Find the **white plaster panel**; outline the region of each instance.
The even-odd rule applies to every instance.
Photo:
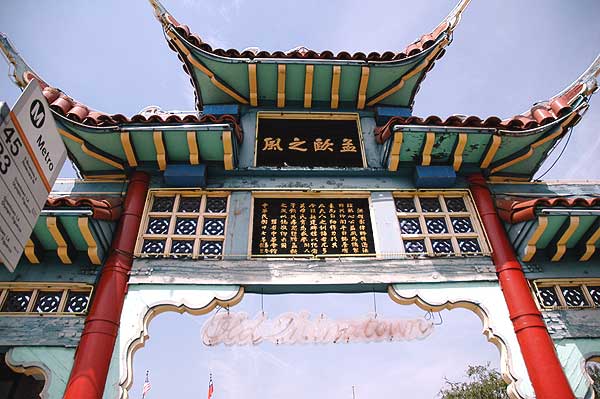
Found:
[[[374,219],[372,224],[378,243],[378,249],[380,256],[384,258],[393,254],[398,254],[403,252],[400,229],[396,214],[396,210],[393,197],[391,192],[371,192],[371,201],[373,208]]]

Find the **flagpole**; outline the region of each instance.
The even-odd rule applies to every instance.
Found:
[[[143,388],[142,397],[142,399],[145,399],[146,395],[146,394],[149,390],[149,387],[147,390],[147,385],[149,385],[149,370],[147,370],[146,373],[145,380]]]

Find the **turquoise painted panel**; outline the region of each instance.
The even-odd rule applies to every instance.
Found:
[[[549,151],[556,142],[557,141],[551,141],[547,143],[535,148],[531,156],[501,171],[501,173],[529,174],[530,174],[537,170],[538,168],[546,158],[546,152]],[[547,169],[542,168],[542,173]]]
[[[156,150],[154,145],[153,136],[153,131],[130,131],[130,138],[136,154],[138,162],[156,162]]]
[[[584,371],[585,361],[591,357],[600,355],[600,339],[561,339],[554,342],[557,354],[574,393],[577,398],[589,399],[593,397],[592,389],[586,372]]]
[[[165,146],[168,162],[184,162],[189,163],[189,149],[187,141],[187,132],[182,130],[164,130],[163,133],[163,139]]]
[[[67,384],[74,360],[75,348],[49,347],[16,347],[10,349],[7,355],[7,362],[14,366],[29,367],[36,367],[40,368],[44,371],[46,380],[44,390],[46,393],[45,398],[52,399],[62,399]]]
[[[248,98],[249,96],[248,69],[247,63],[245,61],[235,62],[230,62],[230,59],[226,62],[207,56],[202,52],[193,50],[193,53],[199,61],[203,63],[218,79],[229,87],[233,89],[243,97]]]
[[[286,102],[301,102],[303,105],[304,99],[305,75],[305,64],[286,64]]]
[[[494,158],[493,163],[503,159],[508,156],[513,154],[518,151],[525,148],[532,143],[538,140],[543,133],[541,130],[540,132],[533,134],[525,136],[522,135],[517,137],[512,136],[508,137],[503,137],[499,148]]]
[[[579,216],[579,224],[577,229],[568,241],[567,244],[567,248],[574,248],[582,237],[589,229],[595,221],[597,217],[595,216]]]
[[[59,221],[67,232],[69,238],[75,247],[76,251],[87,251],[88,246],[79,228],[78,223],[78,216],[58,216]]]
[[[70,152],[75,158],[77,162],[81,167],[83,172],[96,171],[109,171],[113,172],[119,170],[112,166],[98,160],[84,153],[81,147],[81,144],[75,142],[69,139],[63,137],[63,141],[65,145]]]
[[[275,101],[277,94],[277,64],[263,64],[259,63],[257,66],[257,80],[258,102],[258,106],[264,105],[261,101]]]
[[[393,94],[387,97],[378,103],[378,105],[407,106],[406,107],[411,106],[411,101],[412,93],[419,81],[424,72],[421,72],[416,74],[412,77],[406,80],[402,88]]]
[[[330,104],[331,98],[331,88],[333,71],[333,67],[330,65],[314,65],[313,84],[313,97],[312,99],[313,103],[319,103]]]
[[[554,216],[548,217],[548,224],[544,232],[538,241],[536,245],[537,249],[542,249],[546,248],[555,235],[558,230],[566,220],[568,216],[558,215]]]
[[[37,238],[40,242],[42,246],[45,250],[57,250],[57,245],[54,239],[51,235],[47,227],[46,220],[46,216],[40,216],[37,221],[34,227],[34,232]]]
[[[491,139],[491,134],[487,133],[482,133],[470,131],[467,134],[467,143],[464,150],[463,155],[463,164],[469,163],[478,164],[482,161],[485,155],[488,144]]]
[[[222,161],[224,151],[222,139],[222,131],[197,131],[197,138],[200,158],[204,161]]]
[[[373,97],[381,91],[386,89],[391,85],[396,82],[410,70],[420,63],[423,57],[419,57],[408,64],[397,65],[375,64],[370,67],[370,71],[367,92],[367,98]]]
[[[354,66],[344,65],[341,69],[341,75],[339,91],[340,97],[340,102],[352,103],[356,103],[361,74],[361,66]]]
[[[194,68],[194,76],[201,94],[203,104],[234,104],[239,103],[223,91],[213,84],[208,76]]]
[[[105,152],[112,155],[120,158],[121,160],[126,161],[126,158],[120,138],[120,132],[94,131],[90,129],[85,129],[74,125],[69,127],[73,132],[86,141]]]
[[[403,134],[403,140],[400,152],[400,162],[408,162],[412,163],[419,162],[422,152],[422,148],[425,142],[426,132],[415,132],[405,131]]]

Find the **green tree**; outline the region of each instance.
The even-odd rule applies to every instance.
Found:
[[[500,374],[497,370],[491,368],[489,363],[484,366],[479,365],[467,367],[466,376],[470,379],[466,382],[453,382],[445,378],[445,385],[439,392],[439,396],[443,399],[508,399],[507,390],[507,385],[502,378]]]
[[[587,365],[587,371],[593,382],[593,389],[595,393],[596,397],[600,397],[600,364],[596,362],[589,362]]]

